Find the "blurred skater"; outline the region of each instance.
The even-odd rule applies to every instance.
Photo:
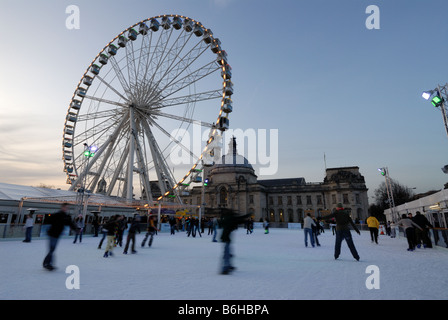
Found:
[[[128,232],[126,244],[123,253],[126,254],[128,250],[130,242],[132,241],[131,251],[133,254],[138,252],[135,249],[135,240],[136,232],[140,233],[140,220],[141,220],[139,215],[135,215],[135,216],[132,221]]]
[[[110,256],[113,256],[113,251],[115,244],[115,238],[116,232],[118,228],[118,216],[113,216],[106,224],[104,227],[107,231],[107,242],[104,255],[102,256],[106,258]]]
[[[48,219],[50,226],[48,230],[49,242],[49,251],[44,259],[43,263],[43,267],[50,271],[54,269],[53,262],[53,255],[57,245],[60,236],[63,231],[65,226],[69,226],[74,230],[78,229],[67,213],[68,209],[68,203],[63,203],[60,209],[57,213],[50,215]]]
[[[149,236],[148,245],[149,246],[151,246],[153,241],[154,233],[155,235],[156,229],[155,224],[153,216],[150,216],[148,221],[147,228],[147,232],[141,244],[141,245],[143,248]]]
[[[249,214],[242,216],[237,216],[232,210],[228,209],[221,209],[221,224],[223,228],[221,239],[224,244],[224,249],[222,261],[222,267],[221,274],[228,274],[235,269],[231,262],[231,257],[232,257],[230,244],[231,242],[231,233],[236,230],[239,224],[244,222],[246,218],[250,216]]]

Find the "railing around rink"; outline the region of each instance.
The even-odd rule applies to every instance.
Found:
[[[14,239],[25,238],[25,231],[24,224],[0,224],[0,239]],[[35,224],[34,223],[31,236],[34,238],[47,237],[47,232],[49,225]],[[83,234],[90,235],[88,234],[93,234],[94,230],[91,224],[87,224],[84,229]],[[72,235],[75,233],[71,231],[67,231],[68,235]]]
[[[0,239],[16,239],[25,238],[25,231],[24,224],[17,225],[15,224],[0,224]],[[434,228],[429,231],[430,238],[433,245],[442,246],[440,247],[448,248],[448,229],[444,228]],[[34,224],[32,232],[32,238],[41,238],[47,236],[48,225]],[[302,229],[303,227],[302,223],[272,222],[270,222],[269,227],[272,228],[283,228]],[[94,229],[91,224],[87,224],[82,234],[89,235],[93,235]],[[169,224],[166,223],[161,225],[161,229],[160,232],[169,232]],[[400,228],[396,228],[396,232],[397,236],[405,237],[404,229]],[[364,231],[369,231],[367,224],[357,224],[358,229]],[[260,222],[258,223],[254,223],[254,228],[263,228],[263,224]],[[142,233],[146,231],[146,224],[141,223],[140,228]],[[329,224],[324,224],[324,229],[326,230],[331,229]],[[69,231],[67,235],[74,235],[73,231]],[[384,231],[386,234],[386,230],[384,227]],[[239,227],[244,227],[244,224]]]

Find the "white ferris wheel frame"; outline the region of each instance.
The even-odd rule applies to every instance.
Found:
[[[133,200],[134,174],[138,174],[143,199],[152,205],[153,201],[167,199],[182,203],[182,192],[193,182],[201,182],[199,177],[204,165],[210,165],[221,134],[229,125],[228,117],[232,110],[233,85],[226,52],[222,50],[220,40],[214,37],[212,32],[196,20],[180,15],[159,15],[136,23],[123,31],[109,42],[91,62],[78,84],[70,102],[64,126],[62,146],[64,166],[70,190],[88,189],[92,192],[101,191],[107,195]],[[182,125],[195,123],[210,129],[209,138],[201,154],[195,155],[157,121],[162,118],[177,121]],[[195,161],[193,165],[181,179],[177,182],[167,163],[166,147],[160,147],[154,133],[156,129],[178,147],[189,152]],[[217,120],[213,124],[193,118],[196,103],[213,99],[221,99]],[[196,93],[196,86],[201,80],[210,82],[207,76],[220,72],[223,81],[218,88]],[[194,65],[208,50],[217,56],[204,64]],[[162,109],[174,106],[184,106],[184,114],[169,113]],[[161,194],[157,199],[153,198],[151,187],[152,181],[157,181]],[[83,151],[97,143],[98,150],[89,157],[83,155]],[[158,176],[150,181],[149,164]],[[119,50],[125,51],[125,55],[119,60],[115,58]],[[134,50],[134,44],[140,36],[142,45]],[[111,66],[105,75],[101,71],[107,63]],[[104,190],[99,186],[104,180]],[[153,44],[153,36],[157,42]]]

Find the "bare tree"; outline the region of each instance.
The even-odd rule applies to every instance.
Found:
[[[52,189],[53,189],[56,187],[52,185],[48,185],[44,183],[40,183],[40,184],[35,187],[41,188]]]
[[[400,205],[412,200],[414,196],[413,189],[408,187],[401,184],[394,179],[390,179],[392,187],[392,192],[394,200],[395,206]],[[375,204],[386,209],[390,207],[389,203],[389,199],[387,193],[386,185],[385,182],[382,182],[377,189],[374,190]]]

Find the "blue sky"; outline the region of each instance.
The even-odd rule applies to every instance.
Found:
[[[448,29],[445,13],[448,9],[448,1],[394,0],[390,1],[368,0],[283,0],[273,1],[257,0],[73,1],[47,0],[43,1],[1,0],[0,5],[0,33],[2,41],[0,65],[0,182],[30,185],[47,184],[66,189],[61,144],[64,121],[70,99],[86,68],[102,48],[119,33],[140,20],[163,14],[179,14],[192,17],[211,29],[229,55],[235,89],[231,128],[279,130],[279,168],[276,176],[260,176],[261,179],[292,177],[304,177],[307,182],[321,182],[324,177],[324,152],[328,167],[359,166],[372,196],[374,190],[384,179],[377,171],[378,167],[388,166],[392,178],[418,192],[442,188],[448,177],[440,170],[448,161],[448,141],[440,112],[421,98],[421,92],[447,83],[446,44]],[[368,30],[365,26],[367,6],[374,4],[380,8],[380,30]],[[80,30],[68,30],[65,26],[67,5],[77,5],[80,10]]]

